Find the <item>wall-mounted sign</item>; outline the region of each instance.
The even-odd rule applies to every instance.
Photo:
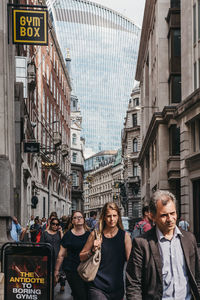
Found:
[[[27,153],[36,153],[40,152],[40,143],[32,142],[26,142],[28,143],[24,143],[24,152]]]
[[[48,14],[47,10],[33,10],[15,9],[15,7],[12,11],[12,25],[13,39],[13,43],[18,44],[22,44],[43,45],[48,45]]]

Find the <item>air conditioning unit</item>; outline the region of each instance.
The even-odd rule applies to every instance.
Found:
[[[61,145],[62,139],[61,138],[61,134],[58,132],[54,132],[53,135],[53,142],[56,147],[60,145]]]
[[[61,152],[63,157],[65,157],[69,155],[69,148],[67,144],[62,144],[61,147]]]

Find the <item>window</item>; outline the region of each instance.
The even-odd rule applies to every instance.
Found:
[[[46,119],[49,124],[49,99],[48,96],[46,102],[47,100],[47,112]]]
[[[192,152],[195,152],[196,150],[196,134],[195,125],[195,121],[194,121],[192,122],[191,123],[191,146]]]
[[[200,39],[200,0],[198,0],[198,39]]]
[[[171,103],[180,103],[181,101],[181,76],[173,76],[175,75],[171,76],[170,82],[171,96]]]
[[[193,42],[196,43],[196,3],[193,7]]]
[[[170,7],[173,8],[180,8],[180,0],[171,0],[171,4]]]
[[[72,144],[75,145],[76,145],[77,141],[77,137],[75,133],[72,135]]]
[[[78,176],[76,172],[73,172],[72,175],[72,185],[74,186],[78,186]]]
[[[45,56],[44,54],[42,60],[43,72],[43,76],[45,76]]]
[[[139,210],[140,206],[138,202],[132,202],[132,217],[135,218],[139,218],[139,212],[140,208]]]
[[[73,152],[72,158],[72,162],[77,162],[77,153],[75,152]]]
[[[176,125],[172,125],[169,130],[169,134],[170,142],[169,140],[170,144],[169,142],[170,148],[170,155],[174,156],[179,155],[180,155],[180,128],[176,128],[178,127]]]
[[[135,176],[133,177],[138,176],[138,166],[136,162],[134,162],[133,167],[133,176]]]
[[[56,99],[56,84],[54,80],[54,99]]]
[[[154,142],[152,144],[152,166],[153,168],[156,167],[157,163],[157,143],[155,139]]]
[[[135,106],[139,106],[139,98],[134,98],[133,101],[133,105]]]
[[[49,66],[47,64],[47,68],[46,73],[47,71],[46,76],[47,83],[49,86]]]
[[[133,114],[132,117],[132,121],[133,127],[137,126],[137,114]]]
[[[172,56],[179,57],[181,56],[181,38],[180,29],[175,29],[177,30],[173,30],[172,33]]]
[[[52,92],[53,85],[52,74],[51,72],[50,79],[50,91]]]
[[[45,92],[43,88],[43,105],[42,109],[43,117],[45,117]]]
[[[134,138],[133,141],[133,152],[138,152],[138,142],[137,138]]]
[[[194,66],[194,90],[198,89],[197,88],[197,65],[195,61]]]

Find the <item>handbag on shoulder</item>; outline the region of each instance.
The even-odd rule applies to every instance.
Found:
[[[87,282],[92,281],[95,279],[100,263],[101,259],[101,248],[98,248],[93,255],[89,257],[86,261],[81,262],[78,267],[77,270],[80,276],[83,280]],[[95,239],[99,239],[100,237],[97,233],[96,229],[94,230],[95,234]]]

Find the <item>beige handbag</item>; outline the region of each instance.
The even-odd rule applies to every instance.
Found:
[[[89,257],[86,261],[81,262],[78,267],[77,270],[81,278],[85,281],[90,282],[88,281],[93,281],[95,278],[100,264],[101,258],[101,248],[99,249],[97,249],[93,255]],[[100,237],[97,233],[96,229],[95,232],[95,239],[99,239]]]

